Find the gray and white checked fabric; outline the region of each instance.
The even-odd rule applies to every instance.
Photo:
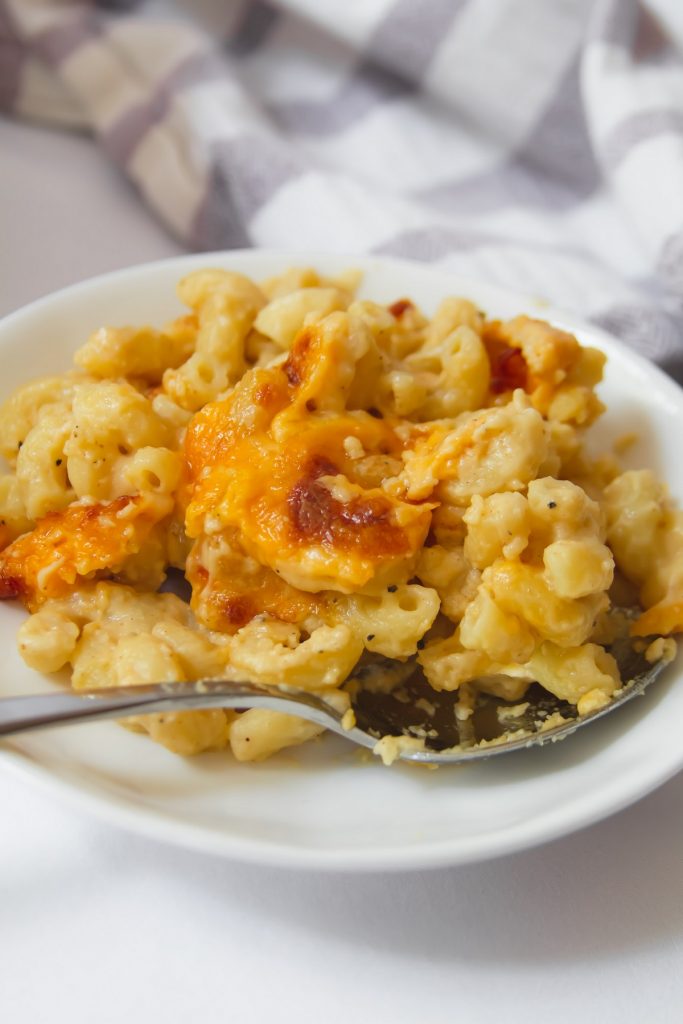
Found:
[[[91,134],[135,185],[149,208],[190,248],[209,249],[249,246],[388,254],[433,262],[466,276],[529,291],[599,322],[683,379],[683,0],[384,0],[0,0],[0,108],[9,114]]]

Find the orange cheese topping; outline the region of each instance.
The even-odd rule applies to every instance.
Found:
[[[187,564],[186,576],[192,587],[192,607],[200,621],[210,629],[232,633],[248,623],[256,614],[264,613],[283,622],[300,623],[311,615],[321,614],[323,601],[314,595],[305,593],[290,585],[272,570],[259,564],[225,542],[223,537],[203,539],[197,542]]]
[[[673,633],[683,632],[683,601],[666,598],[642,613],[630,628],[631,635],[643,637],[652,636],[667,636]]]
[[[573,335],[546,322],[522,315],[508,321],[489,321],[484,324],[482,336],[491,367],[491,394],[493,399],[521,388],[529,394],[532,404],[542,415],[579,425],[588,425],[605,409],[593,392],[594,386],[601,380],[605,356],[597,350],[581,346]]]
[[[195,416],[188,429],[185,447],[190,499],[186,519],[187,533],[194,538],[221,529],[234,530],[244,551],[301,590],[315,592],[326,589],[356,591],[417,554],[429,529],[432,505],[405,503],[385,493],[380,487],[362,487],[353,471],[358,452],[349,452],[349,438],[362,454],[400,456],[402,445],[391,423],[361,411],[336,411],[333,393],[347,369],[340,368],[341,356],[315,327],[301,331],[284,365],[248,372],[226,401],[209,404]]]
[[[170,511],[165,502],[148,503],[141,497],[122,496],[107,504],[73,505],[62,511],[49,514],[39,521],[32,531],[18,538],[0,553],[0,598],[20,598],[29,609],[33,610],[48,598],[61,596],[69,591],[79,578],[105,570],[111,572],[119,569],[127,557],[138,552],[156,523]]]

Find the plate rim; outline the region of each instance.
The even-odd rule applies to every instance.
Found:
[[[376,846],[372,848],[327,850],[299,847],[279,842],[254,840],[218,832],[199,824],[181,822],[159,809],[136,807],[115,794],[99,795],[87,785],[76,786],[67,779],[54,775],[19,751],[3,748],[0,752],[0,764],[39,792],[56,795],[62,804],[91,815],[101,823],[116,826],[129,833],[203,854],[261,867],[349,874],[433,870],[485,862],[533,849],[580,832],[609,819],[639,802],[675,777],[683,767],[683,754],[680,764],[673,764],[615,800],[596,803],[590,811],[575,814],[549,826],[545,818],[536,818],[532,824],[507,826],[491,835],[495,838],[468,843],[462,839],[417,843],[404,847]]]

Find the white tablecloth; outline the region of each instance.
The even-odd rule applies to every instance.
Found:
[[[9,1024],[87,1024],[218,1021],[416,1022],[428,1020],[488,1022],[551,1021],[555,1024],[681,1022],[683,1015],[683,774],[634,807],[586,831],[524,854],[461,869],[383,876],[308,875],[240,865],[171,848],[114,829],[77,812],[2,769],[0,763],[0,1020]],[[178,249],[143,209],[134,193],[87,140],[0,121],[0,314],[65,284],[124,265],[174,254]]]

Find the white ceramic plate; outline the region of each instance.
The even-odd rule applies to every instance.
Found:
[[[0,749],[0,763],[63,793],[123,826],[173,842],[245,860],[289,866],[346,869],[391,869],[462,863],[525,848],[592,823],[645,795],[682,768],[683,689],[678,661],[646,696],[561,743],[463,767],[431,771],[397,763],[391,769],[361,759],[345,741],[331,736],[260,765],[239,765],[222,753],[184,760],[112,723],[75,726],[17,737]],[[667,376],[608,336],[530,298],[454,278],[449,274],[406,262],[321,256],[309,259],[321,271],[332,274],[352,264],[365,270],[363,294],[383,302],[410,295],[429,313],[448,294],[467,295],[491,315],[510,316],[522,311],[544,316],[576,332],[583,342],[601,347],[610,357],[601,394],[609,408],[607,420],[594,430],[602,443],[636,429],[642,438],[630,454],[629,464],[651,466],[669,481],[674,496],[683,499],[683,468],[679,450],[683,427],[683,393]],[[303,261],[302,256],[249,251],[176,258],[100,277],[44,298],[0,322],[0,399],[32,376],[65,370],[75,349],[99,324],[161,323],[181,310],[174,293],[175,281],[194,268],[213,265],[234,268],[260,279]],[[16,652],[15,635],[24,613],[8,603],[0,606],[0,695],[48,690],[53,684],[25,667]]]

